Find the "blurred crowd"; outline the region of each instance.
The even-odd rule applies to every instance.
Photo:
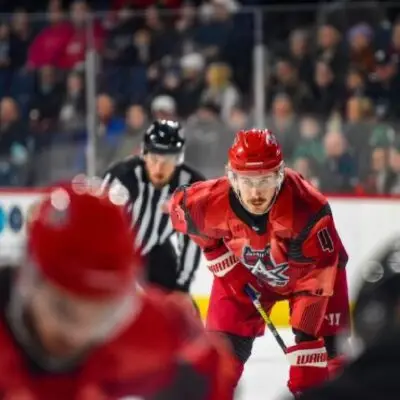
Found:
[[[95,145],[96,169],[99,174],[112,162],[140,151],[141,137],[149,121],[158,118],[179,119],[185,127],[187,161],[209,177],[223,174],[227,151],[236,130],[258,126],[254,110],[256,92],[261,90],[265,97],[264,126],[272,130],[281,142],[287,163],[326,193],[400,194],[400,128],[398,121],[400,106],[400,19],[391,11],[389,20],[379,5],[361,13],[359,9],[321,14],[319,8],[302,12],[290,8],[279,13],[269,12],[267,2],[260,2],[267,8],[251,9],[258,1],[214,0],[188,2],[182,1],[120,0],[91,2],[50,0],[44,14],[29,14],[30,7],[18,8],[0,18],[0,186],[38,186],[68,178],[87,169],[88,140],[87,117],[94,109],[96,113]],[[260,28],[258,13],[261,17],[265,62],[261,65],[265,79],[265,87],[254,84],[254,71],[261,66],[254,63],[255,32]]]

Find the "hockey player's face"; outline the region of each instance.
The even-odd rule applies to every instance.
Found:
[[[275,195],[278,183],[276,173],[256,177],[244,176],[237,176],[237,185],[241,200],[244,205],[249,212],[257,215],[264,214],[268,209],[272,200]]]
[[[147,173],[153,185],[157,187],[161,187],[167,184],[170,180],[175,171],[176,166],[179,160],[179,157],[174,155],[163,155],[151,153],[145,154],[145,161]]]
[[[116,313],[116,308],[113,303],[94,302],[84,301],[66,294],[50,285],[43,283],[32,298],[32,300],[29,306],[30,314],[35,333],[44,350],[53,357],[64,358],[69,358],[77,356],[104,338],[109,334],[109,328],[113,323],[113,319],[112,315]]]

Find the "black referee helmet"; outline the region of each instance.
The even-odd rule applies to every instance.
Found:
[[[168,120],[157,120],[152,123],[145,133],[143,140],[143,155],[149,152],[153,153],[162,154],[180,155],[183,154],[185,141],[182,132],[182,128],[179,122]]]
[[[400,332],[400,235],[388,239],[383,247],[370,257],[362,271],[362,279],[361,286],[355,306],[354,313],[354,328],[357,338],[361,340],[363,347],[367,347],[384,334],[395,330]]]

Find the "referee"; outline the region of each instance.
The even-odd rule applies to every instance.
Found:
[[[103,184],[114,188],[122,186],[129,192],[128,211],[132,219],[132,226],[137,232],[136,247],[140,249],[147,265],[147,277],[150,282],[171,291],[175,290],[188,292],[196,270],[201,262],[201,249],[185,235],[177,234],[173,229],[166,207],[167,201],[177,187],[205,179],[202,175],[183,162],[185,141],[180,124],[174,121],[160,120],[154,122],[146,131],[143,139],[141,156],[133,156],[118,162],[110,167],[104,176]]]

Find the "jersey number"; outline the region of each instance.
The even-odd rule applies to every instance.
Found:
[[[341,313],[330,313],[325,316],[325,320],[327,320],[329,326],[340,326],[340,323]]]
[[[319,231],[318,230],[317,236],[322,249],[324,252],[328,252],[332,253],[334,251],[334,247],[332,239],[327,228],[324,228]]]

